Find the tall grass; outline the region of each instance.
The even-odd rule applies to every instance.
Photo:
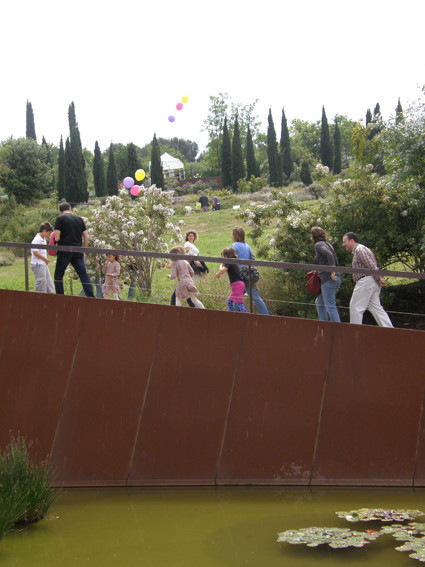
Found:
[[[32,523],[42,519],[56,498],[57,492],[51,486],[53,479],[53,471],[49,462],[35,463],[30,459],[26,443],[19,435],[16,439],[12,438],[10,443],[0,455],[0,539],[14,524]]]

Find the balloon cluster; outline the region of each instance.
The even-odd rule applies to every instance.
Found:
[[[182,97],[181,102],[179,102],[176,104],[176,108],[179,112],[180,111],[183,109],[185,103],[187,103],[189,99],[186,95]],[[171,123],[175,121],[175,116],[173,115],[169,115],[168,118],[169,122],[171,122]]]
[[[125,177],[123,182],[125,187],[130,190],[130,194],[135,197],[139,195],[140,191],[141,190],[139,185],[135,184],[133,177],[127,176],[129,177]],[[143,181],[146,175],[145,171],[142,169],[138,169],[135,173],[135,177],[138,182]]]

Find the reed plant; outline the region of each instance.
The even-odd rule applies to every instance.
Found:
[[[12,438],[10,443],[0,455],[0,530],[4,534],[13,524],[32,523],[43,518],[57,496],[57,492],[52,488],[53,470],[49,461],[37,463],[30,459],[25,439],[18,435],[16,439]]]

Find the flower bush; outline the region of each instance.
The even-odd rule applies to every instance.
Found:
[[[185,221],[180,220],[177,224],[170,221],[175,212],[172,206],[173,192],[162,191],[154,185],[144,189],[136,199],[131,199],[126,189],[121,189],[118,195],[107,198],[105,204],[92,212],[92,218],[86,222],[91,246],[102,248],[111,247],[117,249],[166,253],[168,249],[167,236],[171,236],[170,241],[171,247],[183,241],[181,228]],[[129,283],[134,282],[138,288],[151,294],[152,278],[155,270],[164,266],[164,261],[152,258],[123,256],[121,260],[122,274],[119,281]],[[89,255],[86,259],[89,272],[94,278],[101,277],[101,267],[104,261],[104,256]]]

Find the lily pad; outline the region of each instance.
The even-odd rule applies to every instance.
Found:
[[[416,541],[419,539],[415,536],[425,536],[425,523],[420,523],[410,522],[407,524],[393,524],[388,526],[384,526],[381,530],[381,533],[385,535],[392,535],[396,540],[401,541]]]
[[[338,549],[352,547],[363,547],[379,537],[381,533],[376,531],[364,532],[353,531],[347,528],[311,527],[298,530],[288,530],[278,534],[278,542],[286,542],[292,544],[304,544],[310,547],[316,547],[323,544],[327,544],[334,549]]]
[[[403,522],[407,520],[413,520],[420,516],[425,514],[418,510],[397,509],[367,508],[363,508],[361,509],[355,510],[348,512],[336,512],[337,516],[351,522],[366,521],[397,522]]]
[[[410,557],[417,560],[421,562],[425,562],[425,537],[423,538],[414,538],[404,543],[402,546],[396,547],[396,551],[408,552],[413,551],[413,553],[410,553],[409,556]]]

